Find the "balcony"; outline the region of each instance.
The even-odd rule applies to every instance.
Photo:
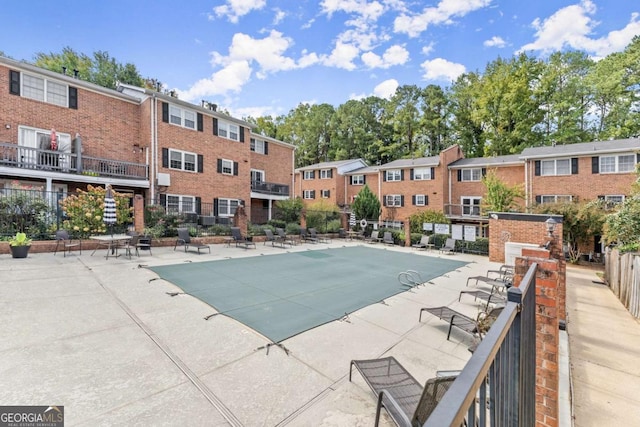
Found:
[[[12,167],[37,171],[49,171],[70,174],[140,180],[148,180],[148,165],[136,163],[124,161],[93,157],[66,152],[51,150],[43,150],[10,143],[0,143],[0,167]]]
[[[481,213],[480,206],[474,205],[452,204],[444,204],[444,214],[449,218],[457,218],[480,219],[484,219],[489,218]]]
[[[282,196],[289,197],[289,187],[288,185],[258,181],[251,181],[251,191],[257,193],[269,195]]]

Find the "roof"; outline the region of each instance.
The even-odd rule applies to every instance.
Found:
[[[379,167],[377,166],[368,166],[360,168],[353,170],[352,170],[345,174],[346,175],[356,175],[365,174],[378,173],[379,171]]]
[[[439,165],[440,157],[438,156],[430,156],[432,157],[427,157],[408,159],[401,159],[390,162],[380,166],[379,167],[380,170],[393,169],[403,168],[418,167],[434,167]]]
[[[448,169],[458,169],[472,167],[490,167],[499,166],[522,165],[523,161],[520,157],[520,155],[506,155],[504,156],[485,157],[473,158],[465,158],[457,160],[448,165]]]
[[[348,166],[352,164],[356,165],[360,162],[361,168],[367,166],[363,159],[350,159],[346,160],[341,160],[337,161],[325,162],[314,164],[298,168],[294,171],[299,172],[309,170],[339,168],[344,166]]]
[[[629,138],[624,139],[571,144],[528,148],[524,149],[520,155],[520,159],[525,160],[529,159],[567,156],[586,156],[596,154],[598,155],[610,153],[636,151],[640,150],[640,138]]]
[[[281,141],[277,139],[263,135],[251,132],[251,138],[258,139],[259,139],[287,147],[295,150],[297,148],[295,145]]]

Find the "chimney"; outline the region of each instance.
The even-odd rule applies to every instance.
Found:
[[[209,108],[209,103],[205,100],[201,100],[201,104],[202,108]]]
[[[63,66],[62,67],[62,74],[65,75],[66,75],[67,67]]]
[[[216,110],[217,112],[217,104],[212,103],[208,103],[208,105],[210,110],[215,112]]]
[[[75,69],[73,71],[74,75],[74,79],[75,77],[77,80],[79,72],[77,69]]]

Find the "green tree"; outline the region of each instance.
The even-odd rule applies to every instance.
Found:
[[[442,211],[438,211],[432,210],[427,209],[413,214],[409,217],[410,227],[411,233],[423,233],[423,223],[442,224],[449,224],[450,220],[446,217]]]
[[[299,223],[302,211],[304,207],[303,200],[299,197],[289,199],[276,201],[275,205],[276,209],[276,218],[284,221],[287,223]]]
[[[485,188],[485,194],[482,199],[482,206],[483,214],[490,212],[507,212],[515,210],[518,205],[517,201],[524,198],[524,189],[522,184],[510,186],[501,181],[494,170],[489,170],[486,175],[482,178],[482,183]]]
[[[636,251],[640,250],[640,165],[636,170],[637,177],[631,188],[631,193],[615,211],[607,215],[605,220],[603,236],[603,240],[605,244],[617,244],[622,251]]]
[[[424,100],[422,104],[422,132],[420,144],[424,149],[422,152],[429,156],[433,156],[438,154],[449,145],[449,136],[450,132],[448,120],[449,118],[449,101],[444,91],[440,86],[434,85],[429,85],[423,90]]]
[[[391,157],[398,158],[413,155],[421,157],[423,152],[419,142],[422,136],[421,121],[421,112],[423,97],[423,93],[421,89],[415,85],[404,85],[397,88],[389,103],[386,113],[393,125],[393,143],[386,148],[387,152],[381,153]]]
[[[483,129],[482,123],[477,114],[477,101],[481,90],[480,77],[479,73],[467,73],[458,77],[448,92],[452,118],[451,121],[451,129],[453,141],[460,145],[466,157],[476,158],[484,156],[486,141],[486,136]]]
[[[366,185],[361,189],[351,206],[352,210],[356,216],[357,219],[378,220],[381,214],[381,203],[375,194],[369,189],[368,185]]]

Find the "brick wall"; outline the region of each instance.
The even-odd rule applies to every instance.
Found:
[[[303,199],[304,205],[309,206],[321,201],[330,205],[342,204],[344,199],[345,178],[349,178],[343,175],[339,175],[336,168],[331,168],[332,172],[332,178],[320,179],[320,169],[315,170],[315,178],[308,180],[302,179],[303,174],[296,174],[297,185],[296,194],[302,198],[304,190],[315,191],[315,199]],[[322,190],[329,190],[329,198],[323,198],[322,196]]]
[[[379,193],[378,173],[369,173],[365,175],[365,184],[368,186],[372,193],[376,195],[382,204],[382,200]],[[365,185],[351,185],[350,176],[346,176],[346,184],[347,189],[346,192],[345,203],[350,205],[353,199],[362,189]]]

